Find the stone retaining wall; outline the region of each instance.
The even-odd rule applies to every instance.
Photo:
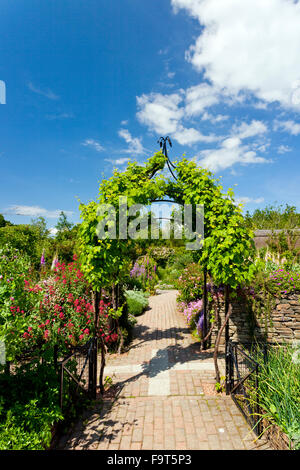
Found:
[[[285,230],[256,230],[254,233],[254,240],[256,248],[258,248],[267,247],[269,243],[270,238],[275,235],[275,236],[284,231]],[[294,234],[295,239],[293,243],[295,246],[295,248],[300,248],[300,230],[295,229],[297,230],[290,231]]]
[[[255,340],[265,340],[271,343],[293,342],[295,340],[300,340],[300,292],[280,296],[282,297],[274,300],[273,305],[269,313],[258,314],[254,315],[246,302],[240,299],[232,301],[232,306],[233,310],[229,322],[229,335],[232,340],[241,343],[247,343]],[[219,325],[214,326],[212,337],[212,343],[215,343],[216,337],[220,324],[224,322],[225,313],[224,302],[219,302],[217,307],[219,312],[220,318]],[[225,332],[223,332],[223,336],[221,340],[221,344],[225,344]]]

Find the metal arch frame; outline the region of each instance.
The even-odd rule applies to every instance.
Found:
[[[169,143],[169,145],[172,149],[172,144],[171,140],[169,136],[163,137],[162,136],[158,139],[157,143],[161,144],[160,145],[160,148],[162,148],[162,153],[165,155],[168,167],[169,170],[175,180],[177,180],[177,178],[174,174],[172,170],[173,169],[171,168],[176,169],[176,167],[171,161],[169,158],[167,150],[167,143]]]
[[[167,146],[167,142],[172,149],[172,144],[171,140],[169,136],[163,137],[161,136],[157,142],[162,150],[162,152],[165,156],[169,171],[175,180],[178,181],[177,177],[174,174],[172,168],[176,170],[176,166],[172,163],[168,155]],[[208,298],[207,291],[207,269],[204,265],[203,272],[204,277],[203,282],[203,336],[206,337],[208,328],[207,325],[207,303]],[[183,203],[179,203],[179,202],[166,199],[157,199],[150,202],[164,202],[177,204],[183,206]],[[208,343],[206,340],[203,344],[203,350],[207,349]],[[161,217],[156,219],[162,219]]]

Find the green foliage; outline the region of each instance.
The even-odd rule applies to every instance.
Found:
[[[177,163],[177,171],[179,178],[178,184],[182,191],[182,202],[204,205],[205,216],[204,220],[205,234],[204,245],[200,259],[201,265],[206,265],[216,285],[226,284],[235,289],[240,284],[249,283],[253,277],[255,269],[253,265],[254,253],[253,233],[246,226],[241,211],[241,207],[234,204],[233,193],[232,189],[227,190],[227,194],[223,194],[217,179],[213,179],[212,174],[206,170],[197,168],[196,164],[185,159]]]
[[[155,294],[155,286],[157,282],[157,266],[154,260],[147,255],[136,260],[130,272],[131,278],[138,280],[140,288],[146,291],[151,294]]]
[[[7,226],[0,228],[0,247],[8,244],[22,253],[27,255],[29,257],[32,264],[35,268],[39,267],[43,247],[43,243],[41,237],[39,228],[35,226],[25,225],[14,225],[12,226]]]
[[[259,229],[268,229],[272,230],[281,229],[292,229],[300,227],[300,213],[298,213],[295,206],[291,206],[286,203],[286,206],[280,205],[279,206],[273,205],[269,205],[263,209],[256,209],[252,215],[248,212],[246,213],[245,218],[246,223],[252,230]]]
[[[129,314],[136,316],[142,314],[145,309],[148,305],[148,298],[146,294],[140,291],[128,290],[126,292],[125,290],[125,295]]]
[[[115,234],[116,238],[112,239],[109,233],[113,226],[113,221],[108,223],[107,227],[108,237],[100,240],[97,236],[98,223],[104,219],[105,214],[99,215],[99,204],[111,204],[115,209],[116,220],[119,220],[119,214],[129,216],[125,208],[119,208],[119,198],[123,195],[127,196],[128,207],[137,204],[149,205],[153,201],[168,196],[180,204],[202,204],[205,208],[205,238],[203,250],[198,257],[202,265],[206,265],[216,284],[227,284],[235,289],[239,284],[251,282],[254,272],[253,260],[254,254],[253,234],[246,226],[240,208],[234,204],[233,192],[230,188],[226,194],[222,194],[222,188],[207,170],[198,168],[194,162],[190,162],[184,158],[177,162],[177,181],[166,180],[160,175],[154,175],[164,167],[166,157],[159,151],[144,166],[140,166],[135,162],[129,163],[127,169],[121,174],[117,169],[110,179],[102,181],[100,185],[98,203],[92,202],[87,205],[80,204],[82,222],[79,230],[80,250],[83,271],[95,290],[120,282],[128,269],[130,260],[129,253],[132,240],[123,240],[118,237],[118,226]]]
[[[285,346],[272,347],[268,352],[268,359],[265,363],[263,353],[259,353],[257,359],[260,364],[258,396],[259,396],[259,404],[264,413],[264,417],[269,419],[270,423],[276,423],[288,436],[293,441],[298,440],[298,447],[300,443],[300,410],[299,406],[300,400],[300,391],[299,387],[300,379],[300,372],[299,349],[297,351],[292,345],[283,345]]]
[[[73,254],[78,252],[77,241],[77,234],[78,226],[73,226],[67,219],[63,212],[58,222],[59,231],[55,237],[51,236],[50,232],[47,227],[46,220],[42,217],[32,219],[31,224],[23,225],[13,225],[7,222],[3,225],[0,219],[0,247],[9,244],[23,254],[28,255],[32,267],[38,278],[41,267],[40,261],[42,253],[44,253],[46,264],[44,268],[44,272],[49,272],[51,267],[52,261],[55,254],[56,254],[60,262],[64,262],[68,263],[72,261]]]
[[[158,276],[161,282],[165,285],[173,285],[178,287],[178,281],[184,269],[190,264],[194,263],[194,256],[192,251],[188,251],[183,247],[175,247],[170,250],[168,247],[166,247],[170,254],[169,255],[165,263],[161,263],[158,269]]]
[[[46,221],[44,217],[39,217],[31,220],[31,225],[32,229],[36,229],[38,231],[39,235],[40,238],[44,238],[48,237],[50,232],[49,231],[47,228],[47,224]]]
[[[0,228],[3,227],[7,226],[8,225],[12,225],[9,221],[5,220],[4,216],[1,213],[0,215]]]
[[[170,260],[174,255],[175,251],[175,249],[167,246],[151,246],[148,251],[150,257],[153,258],[156,263],[158,267],[165,267]]]
[[[203,273],[203,268],[199,264],[193,263],[186,267],[183,271],[176,284],[177,287],[180,292],[178,299],[179,302],[183,302],[187,304],[192,301],[194,301],[203,298],[203,284],[204,280]]]
[[[57,224],[55,228],[58,230],[58,234],[65,233],[63,232],[69,231],[72,229],[73,225],[72,223],[68,221],[67,216],[63,211],[62,211],[57,222]]]
[[[5,341],[7,360],[13,360],[21,355],[38,351],[41,356],[49,353],[55,344],[60,347],[61,352],[65,351],[67,347],[85,343],[93,333],[93,306],[91,302],[91,291],[81,272],[76,258],[70,265],[58,264],[53,276],[37,283],[30,280],[29,258],[11,247],[10,246],[0,249],[0,340]]]
[[[169,286],[173,286],[177,285],[178,278],[180,277],[181,273],[182,272],[176,269],[171,265],[164,268],[159,267],[158,269],[159,285],[158,283],[160,290],[162,287],[161,288],[162,285]]]
[[[43,450],[49,446],[52,437],[51,430],[54,424],[64,418],[58,405],[58,399],[59,389],[57,377],[55,370],[47,364],[32,363],[25,366],[17,367],[13,374],[9,375],[4,373],[0,374],[0,450]]]

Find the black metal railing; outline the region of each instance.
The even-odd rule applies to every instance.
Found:
[[[71,354],[66,357],[61,361],[58,362],[60,381],[59,401],[61,409],[64,407],[64,395],[67,387],[68,387],[68,391],[74,398],[79,391],[84,393],[91,398],[96,398],[97,376],[97,338],[93,338],[85,345],[74,349]]]
[[[226,392],[231,395],[232,398],[254,431],[257,435],[261,435],[261,411],[259,405],[259,371],[260,365],[251,355],[251,349],[244,346],[243,347],[229,340],[227,344],[226,353]]]

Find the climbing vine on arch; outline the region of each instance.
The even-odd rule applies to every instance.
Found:
[[[131,206],[138,204],[148,207],[152,202],[167,197],[179,204],[204,205],[204,222],[205,236],[203,246],[199,255],[199,263],[204,266],[217,285],[225,285],[232,289],[251,281],[255,272],[253,234],[245,224],[241,208],[234,203],[233,189],[224,192],[219,180],[210,171],[198,167],[195,162],[182,158],[175,162],[176,179],[172,177],[166,178],[162,172],[168,159],[162,152],[157,152],[143,165],[133,162],[129,163],[126,170],[122,172],[115,170],[111,178],[102,181],[99,188],[99,195],[96,201],[80,205],[82,221],[79,232],[81,259],[81,266],[86,278],[91,284],[95,292],[99,292],[102,288],[109,289],[119,284],[125,272],[129,269],[130,260],[127,247],[135,240],[120,237],[120,230],[118,226],[114,227],[115,237],[100,238],[97,236],[99,224],[107,215],[105,211],[99,211],[100,207],[106,204],[114,208],[117,222],[121,214],[120,197],[127,196],[126,217]]]

